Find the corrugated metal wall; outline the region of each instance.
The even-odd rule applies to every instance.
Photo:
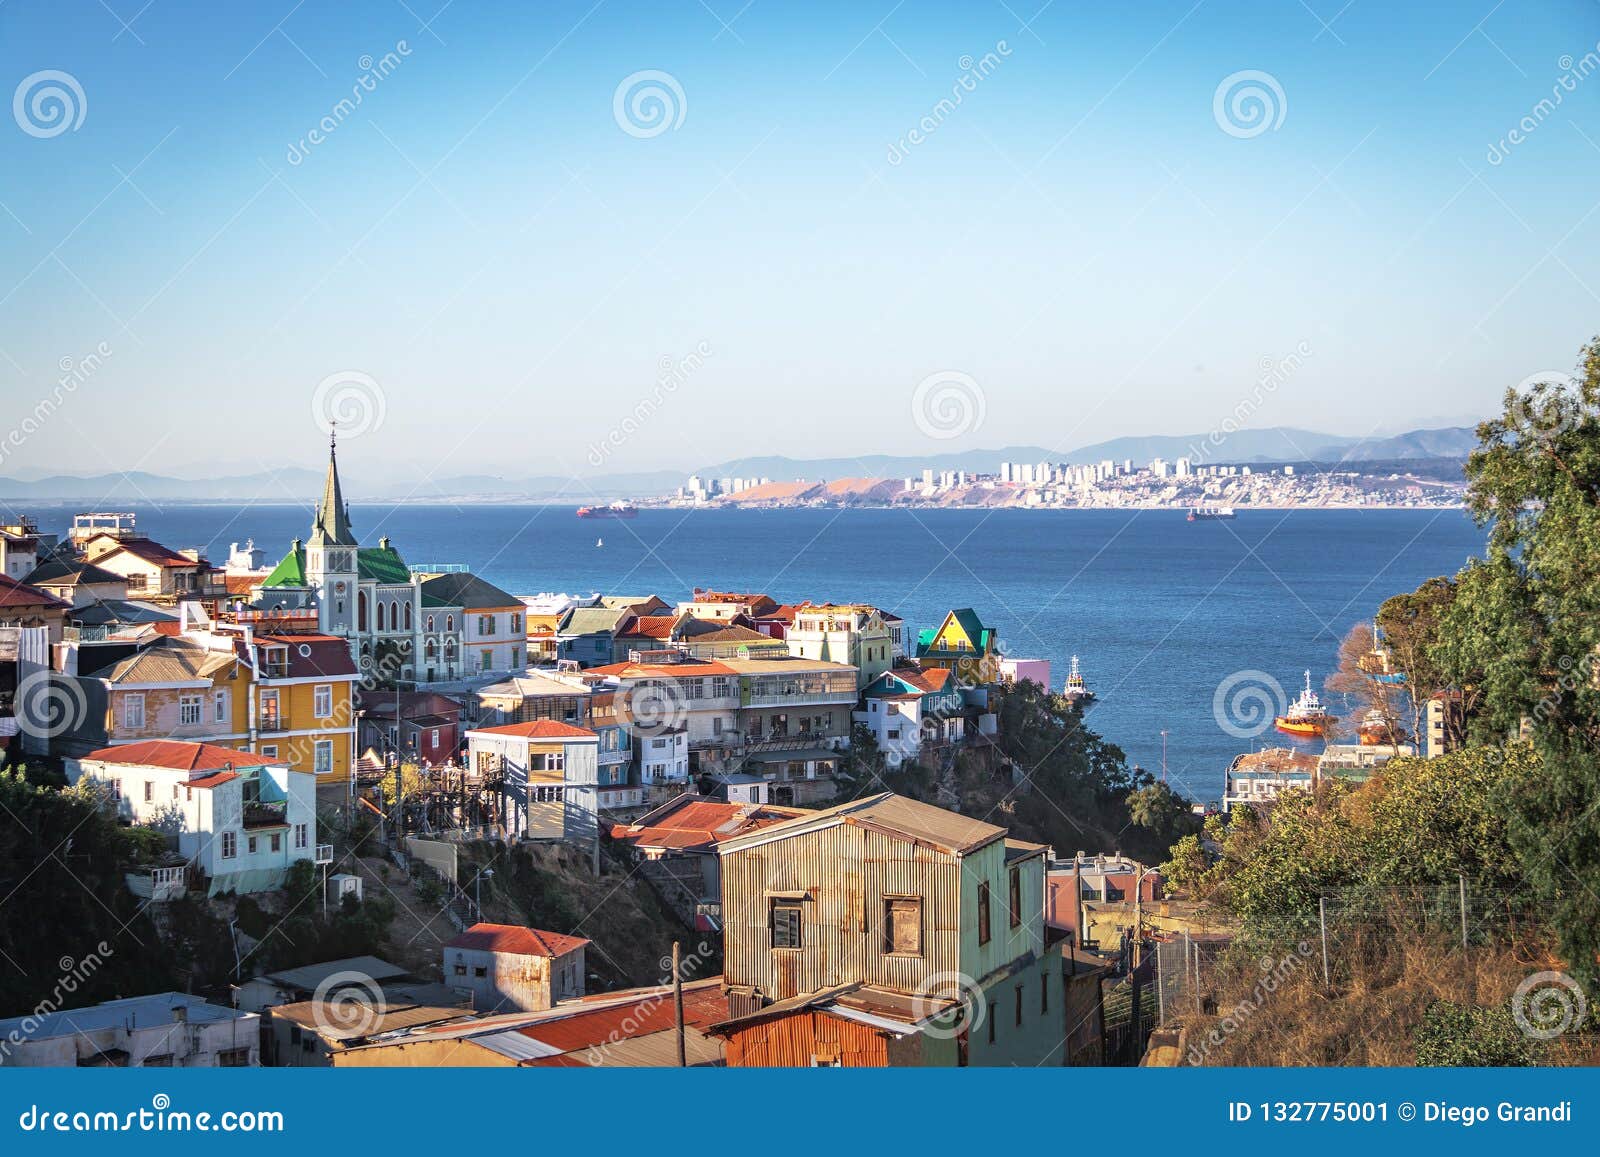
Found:
[[[857,980],[903,993],[915,993],[929,975],[959,969],[962,880],[956,857],[906,841],[847,824],[727,853],[722,859],[726,981],[731,985],[752,985],[774,1000]],[[895,895],[923,898],[923,953],[919,958],[884,955],[884,899]],[[772,950],[767,915],[771,893],[804,891],[802,948]]]

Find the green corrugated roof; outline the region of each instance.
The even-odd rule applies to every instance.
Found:
[[[409,569],[395,549],[391,547],[359,548],[357,555],[359,575],[361,579],[385,583],[408,583],[411,577]]]
[[[265,587],[305,587],[304,550],[300,540],[295,540],[291,550],[287,553],[261,585]]]

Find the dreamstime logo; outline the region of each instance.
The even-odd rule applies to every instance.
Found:
[[[1213,715],[1221,730],[1236,738],[1247,739],[1261,735],[1272,725],[1274,718],[1286,709],[1287,701],[1282,685],[1268,673],[1257,670],[1245,670],[1230,674],[1218,685],[1213,698]]]
[[[315,1022],[323,1031],[346,1036],[365,1036],[376,1027],[382,1015],[384,995],[374,978],[357,970],[345,970],[330,975],[317,986],[313,996]]]
[[[28,675],[19,683],[14,696],[16,718],[20,732],[38,737],[51,738],[75,731],[87,721],[89,711],[86,692],[75,679],[48,671],[37,671]]]
[[[72,395],[98,371],[112,354],[112,348],[103,340],[88,354],[78,360],[66,355],[58,360],[59,376],[50,392],[37,400],[31,411],[24,413],[20,421],[0,439],[0,463],[9,457],[12,451],[21,447],[62,407],[68,397]]]
[[[624,729],[637,738],[656,738],[682,730],[687,725],[688,707],[684,692],[675,681],[650,680],[634,684],[622,691],[617,707]]]
[[[352,84],[349,97],[344,97],[331,106],[328,112],[303,137],[287,146],[286,159],[291,166],[297,166],[305,161],[313,149],[329,138],[362,104],[366,95],[375,92],[380,83],[396,71],[413,50],[405,39],[398,40],[393,50],[376,59],[370,54],[363,54],[357,61],[360,74]]]
[[[911,404],[912,414],[918,429],[930,437],[943,440],[955,438],[979,430],[986,414],[986,396],[974,378],[967,374],[952,370],[943,370],[924,378],[915,388]]]
[[[1581,382],[1573,375],[1562,371],[1546,370],[1528,376],[1512,388],[1507,408],[1507,419],[1536,442],[1548,442],[1571,430],[1579,415],[1576,402],[1581,396]]]
[[[1575,60],[1571,54],[1564,54],[1556,61],[1561,74],[1551,86],[1551,96],[1540,99],[1505,135],[1489,146],[1486,159],[1491,166],[1498,166],[1506,160],[1512,150],[1530,137],[1564,102],[1566,96],[1576,91],[1581,83],[1600,69],[1600,43],[1582,57]]]
[[[67,1001],[83,987],[114,953],[109,943],[103,940],[79,960],[67,955],[61,956],[57,963],[60,974],[50,994],[37,1003],[29,1013],[14,1022],[15,1026],[0,1043],[0,1061],[4,1061],[19,1047],[28,1041],[50,1015],[60,1010]]]
[[[383,389],[373,377],[360,371],[345,370],[328,375],[316,385],[311,402],[312,415],[319,428],[325,432],[331,432],[336,428],[339,434],[346,437],[354,437],[380,428],[386,415],[386,398]]]
[[[1242,70],[1225,77],[1215,90],[1213,101],[1213,116],[1218,126],[1228,135],[1242,139],[1250,139],[1281,126],[1287,115],[1287,99],[1281,83],[1271,74],[1258,70]]]
[[[1216,1025],[1196,1043],[1191,1043],[1187,1056],[1188,1064],[1194,1067],[1205,1064],[1214,1050],[1220,1047],[1243,1027],[1279,988],[1283,987],[1312,955],[1312,945],[1306,941],[1299,941],[1294,953],[1275,958],[1270,955],[1262,957],[1259,963],[1261,975],[1249,995],[1224,1013]]]
[[[892,167],[901,164],[913,148],[924,142],[936,132],[963,102],[966,96],[975,92],[981,82],[993,73],[1012,52],[1008,42],[1002,39],[997,42],[994,50],[977,59],[969,54],[962,55],[957,62],[960,73],[951,88],[951,95],[941,99],[904,135],[888,147],[887,160]]]
[[[13,112],[16,123],[28,135],[43,139],[52,138],[81,127],[87,115],[87,98],[82,86],[74,76],[61,70],[42,70],[25,77],[15,89],[13,101]]]
[[[677,359],[665,354],[659,361],[656,383],[650,395],[640,398],[630,413],[589,448],[588,460],[591,466],[600,467],[615,449],[619,448],[649,420],[671,396],[701,368],[713,353],[710,343],[701,340],[688,355]]]
[[[643,139],[656,137],[683,124],[687,111],[687,100],[683,87],[673,74],[658,70],[642,70],[625,77],[616,88],[613,98],[613,116],[619,127],[630,136]]]
[[[1548,1041],[1581,1027],[1587,1015],[1587,1001],[1582,989],[1575,979],[1563,972],[1543,971],[1528,976],[1519,985],[1511,999],[1514,1020],[1525,1035],[1534,1039]]]
[[[975,1033],[985,1021],[988,1011],[982,988],[970,975],[954,971],[942,971],[931,975],[918,985],[912,1000],[912,1014],[918,1021],[931,1020],[921,1030],[923,1035],[936,1039],[953,1039],[964,1033]],[[957,1010],[959,1014],[947,1020],[940,1015]]]
[[[1190,443],[1188,454],[1191,463],[1197,465],[1208,462],[1231,435],[1248,426],[1249,421],[1271,396],[1297,372],[1313,354],[1310,342],[1302,340],[1284,357],[1263,356],[1259,363],[1259,373],[1249,396],[1241,400],[1228,415],[1198,443]]]

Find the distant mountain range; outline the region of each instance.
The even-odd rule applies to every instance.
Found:
[[[705,478],[764,477],[777,481],[919,476],[924,468],[994,474],[1002,462],[1089,462],[1189,458],[1210,464],[1339,463],[1361,464],[1463,459],[1477,442],[1471,426],[1418,430],[1383,438],[1365,439],[1278,427],[1240,431],[1213,439],[1212,434],[1122,437],[1065,452],[1036,445],[918,455],[873,455],[811,459],[770,456],[740,458],[687,471],[666,470],[586,477],[537,476],[512,479],[486,475],[462,475],[422,481],[409,480],[373,485],[350,473],[343,480],[350,501],[561,501],[580,503],[600,498],[655,496],[675,490],[693,473]],[[99,507],[153,502],[208,502],[311,503],[321,490],[322,472],[294,466],[253,474],[188,480],[144,472],[85,476],[55,475],[26,480],[0,477],[0,499],[21,502],[88,503]]]

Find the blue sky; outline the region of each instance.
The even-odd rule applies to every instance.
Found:
[[[1038,443],[1062,450],[1115,435],[1213,430],[1251,394],[1263,365],[1309,350],[1249,421],[1359,435],[1463,421],[1493,409],[1506,385],[1571,363],[1600,325],[1600,74],[1569,79],[1600,58],[1600,5],[1588,0],[1519,3],[1231,2],[795,4],[737,0],[514,4],[397,0],[212,5],[164,0],[11,0],[0,7],[4,90],[46,69],[69,74],[83,94],[77,127],[0,119],[0,392],[19,414],[55,390],[61,364],[106,349],[90,376],[0,460],[0,474],[242,471],[318,460],[317,385],[358,373],[348,460],[369,473],[590,473],[589,450],[651,398],[661,401],[605,454],[605,470],[691,467],[746,454],[839,455]],[[625,132],[613,104],[622,79],[648,69],[671,77],[674,128]],[[1270,76],[1275,127],[1226,131],[1213,109],[1223,79],[1247,69]],[[953,438],[934,437],[913,408],[919,382],[954,373],[982,405]],[[386,53],[393,63],[353,110],[335,110]],[[987,53],[993,63],[952,108],[938,108]],[[695,365],[663,396],[663,362]],[[1499,146],[1526,116],[1535,126],[1507,149]],[[329,116],[336,127],[306,149],[307,134]],[[1560,106],[1535,112],[1566,75]]]

